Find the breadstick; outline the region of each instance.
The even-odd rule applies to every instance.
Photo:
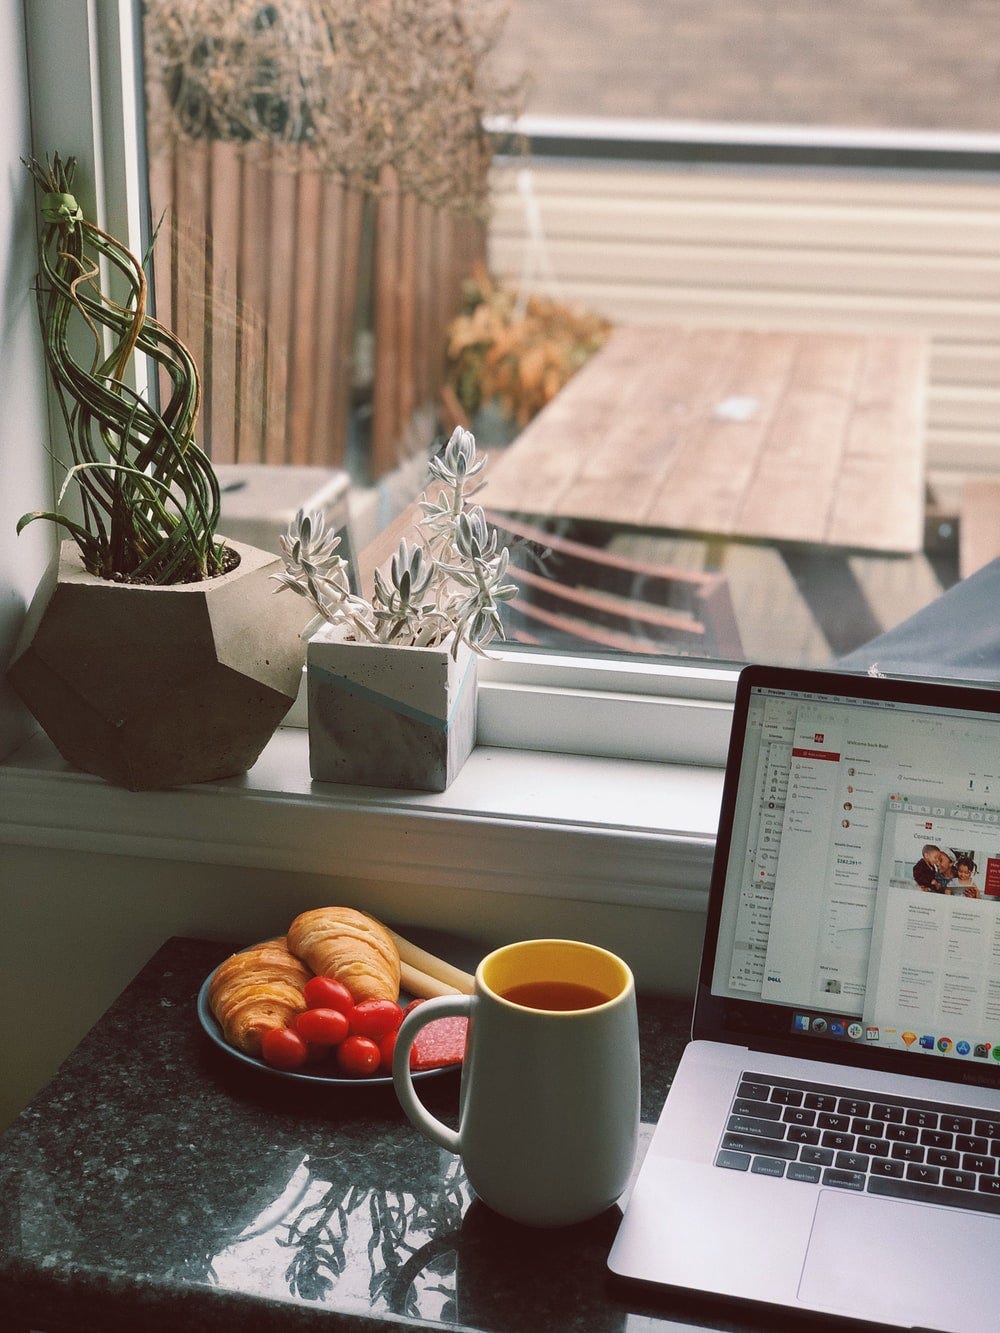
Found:
[[[442,983],[448,989],[436,993],[450,993],[454,991],[465,994],[472,994],[474,989],[474,977],[406,940],[391,930],[389,932],[399,953],[401,962],[438,983]]]
[[[456,995],[460,993],[457,989],[406,963],[400,963],[400,980],[401,988],[415,997],[424,998],[431,998],[444,995]]]

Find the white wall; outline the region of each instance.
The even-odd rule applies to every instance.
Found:
[[[6,74],[0,81],[0,176],[0,417],[0,757],[10,752],[35,725],[5,682],[3,674],[22,622],[25,608],[55,543],[51,524],[35,524],[18,537],[15,530],[18,517],[27,510],[49,507],[51,482],[45,454],[38,446],[47,434],[43,363],[32,286],[36,265],[33,187],[20,159],[31,152],[22,0],[0,0],[0,66]]]

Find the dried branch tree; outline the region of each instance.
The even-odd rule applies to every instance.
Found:
[[[393,168],[399,189],[435,206],[482,213],[485,203],[489,145],[482,126],[485,115],[515,114],[522,89],[490,78],[488,57],[495,47],[508,7],[500,0],[233,0],[145,0],[145,40],[148,85],[154,109],[149,122],[155,134],[289,149],[308,144],[320,169],[356,187],[376,191],[386,167]]]

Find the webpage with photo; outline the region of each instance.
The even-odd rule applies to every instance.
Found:
[[[864,1007],[864,1023],[878,1029],[880,1045],[986,1059],[1000,1040],[1000,811],[968,804],[964,799],[927,800],[916,793],[891,793],[887,807]]]

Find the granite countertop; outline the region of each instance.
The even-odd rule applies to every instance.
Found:
[[[187,1330],[473,1329],[486,1333],[537,1333],[541,1329],[587,1333],[664,1333],[682,1319],[703,1327],[742,1327],[712,1303],[638,1290],[610,1277],[605,1262],[620,1216],[617,1207],[588,1224],[551,1232],[526,1229],[501,1220],[473,1197],[457,1159],[433,1145],[408,1124],[390,1086],[374,1088],[305,1085],[245,1067],[210,1042],[198,1022],[195,999],[206,976],[231,950],[217,943],[173,938],[162,947],[0,1141],[0,1326],[76,1332]],[[640,999],[644,1148],[690,1029],[688,1001]],[[420,1094],[432,1112],[454,1123],[459,1077],[452,1072],[421,1082]]]

